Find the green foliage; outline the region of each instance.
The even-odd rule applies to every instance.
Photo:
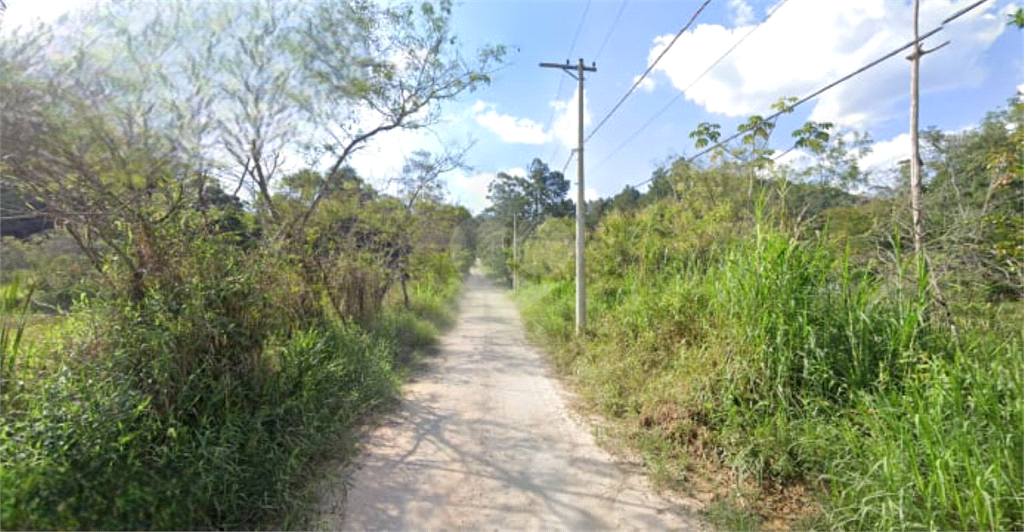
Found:
[[[567,280],[572,277],[574,270],[575,240],[574,225],[571,220],[564,218],[551,218],[542,223],[521,243],[522,249],[520,262],[513,265],[524,279],[533,281],[548,280]]]
[[[182,241],[174,267],[152,273],[142,300],[112,296],[94,302],[89,310],[101,319],[84,329],[68,329],[64,335],[71,343],[41,344],[29,358],[50,361],[56,369],[39,373],[39,365],[14,364],[18,341],[9,342],[5,324],[3,346],[3,429],[0,447],[3,521],[16,528],[83,529],[251,529],[290,519],[299,527],[304,500],[296,495],[312,473],[310,463],[338,451],[362,415],[391,401],[397,388],[396,370],[432,352],[439,328],[450,327],[455,317],[449,304],[456,294],[459,277],[449,262],[429,280],[411,285],[411,311],[392,304],[378,319],[372,333],[352,323],[334,321],[286,260],[249,251],[219,237]],[[5,299],[22,304],[28,297],[16,283],[4,286]]]
[[[566,218],[574,215],[575,209],[572,202],[566,197],[570,184],[559,171],[553,171],[539,159],[534,159],[530,166],[526,178],[500,173],[489,186],[488,198],[492,204],[479,217],[478,252],[483,264],[491,274],[507,282],[511,281],[513,264],[519,259],[512,256],[513,236],[524,243],[535,230],[549,218]],[[514,225],[517,229],[514,236]]]
[[[196,372],[186,381],[192,400],[203,398],[211,404],[197,405],[184,401],[172,412],[163,412],[116,367],[98,361],[62,370],[41,385],[42,392],[21,411],[6,411],[0,449],[3,461],[3,520],[8,527],[55,529],[252,529],[279,517],[297,501],[287,498],[296,481],[309,475],[308,461],[336,445],[338,432],[349,427],[360,413],[389,398],[394,391],[389,348],[352,327],[337,326],[327,331],[299,332],[286,341],[269,345],[265,356],[275,366],[258,381],[218,381],[211,371]],[[5,392],[5,402],[19,399],[15,392]]]
[[[1019,28],[1024,28],[1024,8],[1019,8],[1014,12],[1008,14],[1009,22],[1008,20],[1007,25],[1011,25],[1015,26]]]
[[[940,280],[954,291],[972,296],[980,295],[994,301],[1017,300],[1024,296],[1024,248],[1020,236],[1024,230],[1024,167],[1019,149],[1024,141],[1024,103],[1014,99],[1006,108],[988,114],[977,128],[954,134],[930,130],[923,134],[924,142],[929,146],[926,165],[933,173],[923,197],[929,220],[928,245],[936,260],[948,265]]]
[[[3,268],[0,274],[0,281],[5,282],[18,278],[31,279],[36,287],[33,297],[36,309],[48,312],[65,311],[83,294],[95,293],[93,285],[99,276],[97,271],[69,234],[61,230],[52,230],[39,233],[23,241],[8,237],[3,238]]]
[[[439,329],[453,324],[451,301],[476,247],[471,235],[452,236],[472,216],[463,208],[444,205],[437,177],[447,162],[419,157],[408,167],[420,173],[399,199],[372,190],[348,165],[350,155],[378,132],[431,125],[438,120],[442,103],[490,81],[490,66],[504,54],[500,47],[483,49],[478,61],[465,61],[450,30],[451,3],[385,7],[365,2],[319,5],[263,1],[244,4],[114,2],[24,34],[0,38],[3,135],[4,216],[13,208],[39,210],[62,228],[26,241],[4,241],[3,299],[26,312],[29,304],[71,314],[38,341],[24,342],[26,318],[3,317],[0,452],[0,518],[8,528],[83,529],[245,529],[302,525],[303,488],[325,456],[343,455],[359,419],[393,399],[402,367],[431,350]],[[281,176],[283,154],[296,152],[325,168]],[[379,123],[350,128],[352,114],[367,107],[379,111]],[[255,198],[248,205],[222,187],[217,177],[228,178]],[[35,294],[12,281],[19,277],[34,282]]]
[[[907,281],[923,274],[897,255],[895,271],[890,278],[837,252],[827,230],[819,237],[803,237],[777,229],[763,214],[752,224],[730,213],[727,194],[712,201],[656,204],[630,217],[614,214],[605,218],[589,244],[591,330],[583,340],[573,337],[573,292],[570,280],[529,288],[520,298],[530,332],[552,346],[555,367],[578,378],[585,397],[632,428],[636,443],[663,471],[682,470],[668,465],[694,455],[777,485],[799,482],[817,485],[830,497],[823,509],[828,529],[1019,529],[1024,522],[1024,420],[1020,331],[1007,334],[987,331],[1020,320],[1019,309],[1010,317],[972,323],[957,342],[946,328],[931,319],[923,285]],[[734,526],[757,517],[722,517]],[[683,188],[689,194],[702,194],[699,188]]]

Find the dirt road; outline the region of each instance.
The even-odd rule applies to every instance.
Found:
[[[351,475],[346,502],[343,489],[335,489],[334,499],[323,502],[319,529],[368,530],[698,530],[707,528],[687,508],[686,500],[671,502],[653,494],[636,466],[616,459],[594,445],[590,430],[567,410],[566,393],[552,377],[542,357],[525,339],[517,311],[502,291],[475,274],[468,282],[457,327],[442,339],[441,353],[430,369],[406,386],[406,397],[401,409],[371,433]]]

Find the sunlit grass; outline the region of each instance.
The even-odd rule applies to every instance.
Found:
[[[652,271],[639,262],[591,279],[590,331],[584,340],[574,339],[572,283],[528,287],[519,296],[531,334],[549,344],[556,367],[578,377],[582,394],[606,414],[634,427],[635,445],[643,450],[652,469],[671,472],[666,462],[692,456],[717,462],[758,482],[816,485],[825,502],[820,517],[803,521],[834,529],[866,530],[1016,530],[1024,527],[1024,368],[1019,306],[978,308],[963,317],[958,341],[929,310],[924,284],[910,282],[924,275],[909,260],[890,279],[853,267],[845,257],[834,257],[820,241],[800,241],[764,227],[698,258],[681,254],[670,264]],[[751,517],[718,505],[712,513],[727,527],[752,526]]]

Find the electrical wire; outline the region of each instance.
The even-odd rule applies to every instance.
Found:
[[[588,0],[583,11],[568,52],[566,55],[567,61],[572,56],[580,34],[588,13],[592,0]],[[542,131],[549,131],[553,124],[555,113],[554,107],[552,107],[546,125]],[[561,99],[564,80],[565,78],[560,76],[558,86],[556,92],[556,101]],[[553,159],[558,150],[559,146],[556,144],[553,148],[547,160]]]
[[[711,1],[712,0],[705,0],[699,8],[694,13],[689,20],[677,33],[666,47],[662,51],[659,55],[648,67],[640,77],[636,79],[631,87],[597,125],[586,138],[585,142],[589,141],[596,133],[619,108],[630,95],[634,93],[636,89],[646,78],[658,63],[667,53],[682,35],[693,23]]]
[[[604,49],[618,22],[627,4],[627,0],[623,0],[614,19],[599,48],[593,60],[596,63]]]
[[[816,97],[842,83],[896,55],[908,49],[919,45],[922,41],[944,29],[946,25],[990,0],[979,0],[974,3],[960,10],[944,20],[936,27],[919,37],[873,61],[809,94],[786,108],[771,115],[764,119],[767,122],[774,122],[779,116]],[[742,135],[745,131],[738,132],[694,155],[686,159],[687,163],[692,162],[700,157]],[[795,146],[775,156],[772,160],[777,160],[795,148]],[[632,186],[637,188],[652,181],[653,177]]]
[[[782,6],[786,4],[789,0],[783,0],[759,23],[746,33],[684,88],[677,93],[669,102],[647,120],[644,124],[621,143],[598,164],[598,167],[602,166],[616,154],[633,140],[660,116],[663,114],[683,96],[692,87],[709,73],[723,60],[729,55],[752,34],[769,20]]]
[[[575,49],[576,44],[591,4],[591,0],[588,0],[575,33],[570,49],[567,59],[571,58],[572,53]]]
[[[564,176],[567,169],[570,163],[574,157],[576,153],[576,149],[572,149],[568,158],[567,158],[566,162],[563,166],[562,172],[563,176]]]

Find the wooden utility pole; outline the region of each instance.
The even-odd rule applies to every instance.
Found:
[[[913,27],[914,47],[911,54],[908,58],[912,64],[911,68],[910,137],[911,146],[910,163],[910,177],[911,207],[913,231],[913,239],[915,254],[921,255],[923,247],[923,234],[921,176],[921,164],[918,135],[919,109],[919,81],[920,59],[923,54],[919,40],[919,0],[914,0],[913,13]]]
[[[914,251],[918,265],[923,267],[936,300],[943,310],[955,341],[959,343],[958,332],[952,314],[937,280],[930,271],[924,247],[924,230],[921,177],[922,165],[918,135],[919,119],[919,77],[921,57],[948,45],[949,41],[929,50],[924,50],[921,46],[919,34],[919,8],[920,0],[914,0],[913,9],[913,24],[914,46],[912,53],[906,58],[911,61],[910,130],[911,147],[910,162],[910,180]]]
[[[541,67],[561,69],[578,80],[578,146],[576,151],[578,163],[578,180],[576,210],[576,331],[577,336],[581,335],[586,326],[586,294],[585,271],[585,208],[584,163],[584,140],[583,127],[584,105],[584,72],[596,72],[596,64],[586,67],[581,57],[576,66],[572,66],[567,60],[565,64],[549,63],[540,63]],[[576,69],[576,76],[571,73],[572,69]]]
[[[914,47],[911,55],[906,58],[911,61],[910,126],[910,140],[911,144],[910,165],[910,184],[913,239],[915,254],[919,255],[923,254],[924,223],[923,219],[921,175],[922,165],[918,135],[919,123],[919,84],[920,62],[921,57],[947,45],[948,41],[930,50],[924,51],[921,46],[919,34],[919,6],[920,0],[914,0],[913,9],[913,27]]]

